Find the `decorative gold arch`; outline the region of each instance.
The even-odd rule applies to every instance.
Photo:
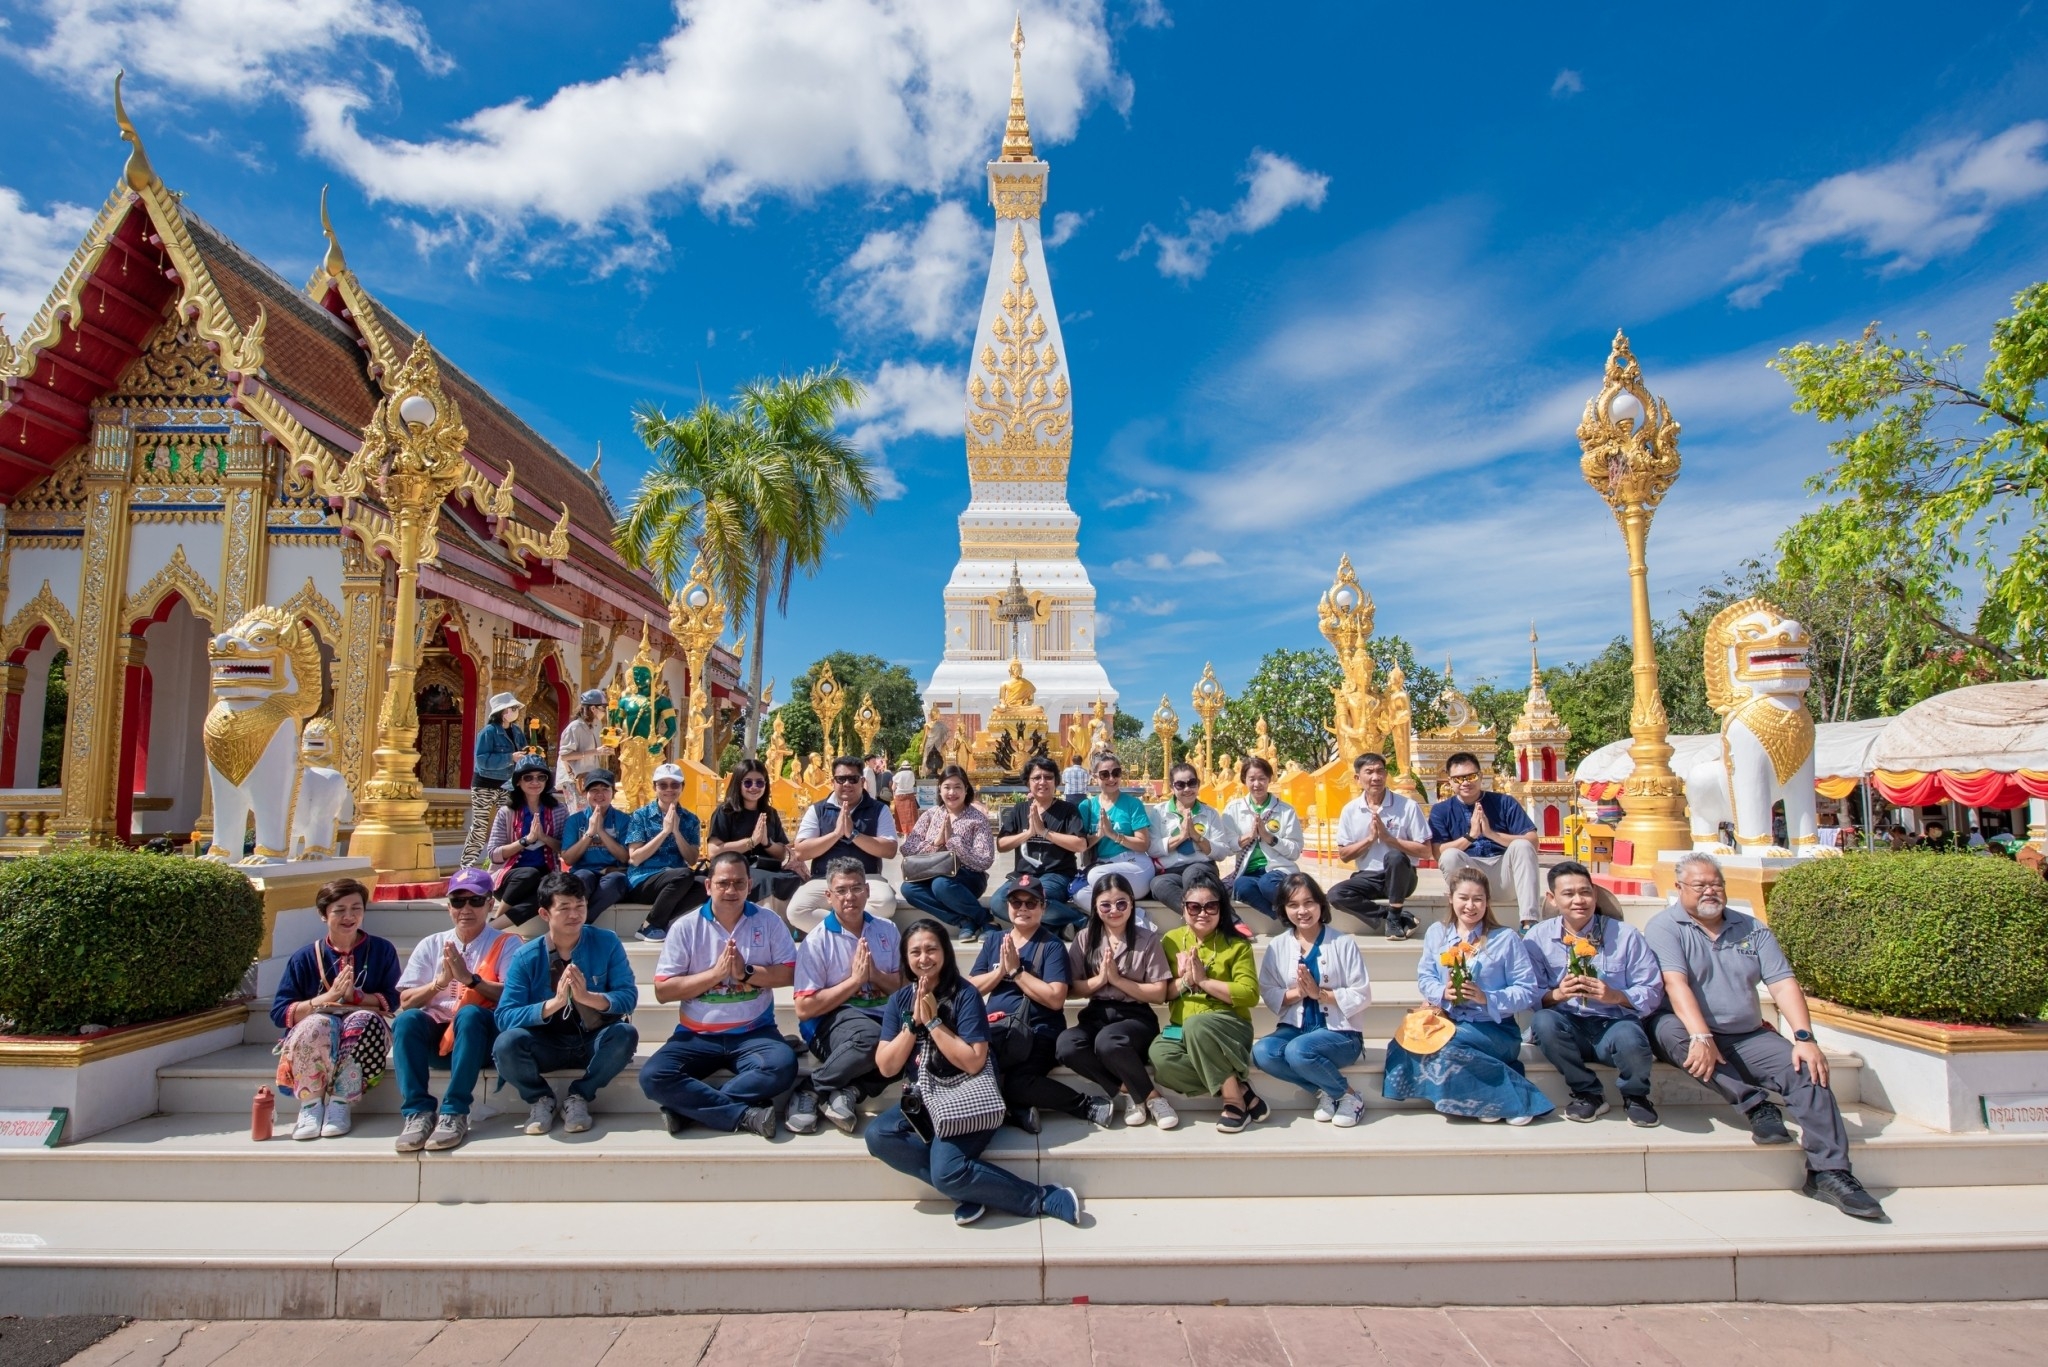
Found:
[[[46,626],[68,652],[76,650],[77,628],[73,615],[53,592],[50,582],[46,578],[37,594],[21,606],[0,632],[0,657],[10,656],[24,645],[37,626]]]
[[[219,597],[217,592],[191,564],[186,556],[184,547],[181,542],[175,547],[169,560],[160,571],[125,600],[122,619],[124,631],[131,624],[152,617],[170,594],[176,593],[184,599],[195,615],[208,623],[212,631],[218,632],[227,626],[219,620]]]
[[[281,609],[292,616],[310,620],[331,648],[340,651],[343,623],[341,610],[319,591],[312,577],[308,576],[305,583],[297,593],[280,605]]]

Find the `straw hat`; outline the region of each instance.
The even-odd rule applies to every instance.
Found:
[[[1392,1038],[1408,1053],[1426,1057],[1439,1051],[1449,1043],[1455,1032],[1455,1023],[1441,1010],[1433,1006],[1422,1006],[1410,1011],[1403,1019]]]

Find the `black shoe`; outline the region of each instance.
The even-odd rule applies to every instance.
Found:
[[[661,1112],[667,1131],[672,1136],[679,1135],[692,1126],[693,1122],[687,1117],[678,1112],[664,1107]]]
[[[1253,1123],[1265,1122],[1271,1115],[1271,1107],[1260,1096],[1247,1090],[1247,1101],[1244,1109],[1248,1120]]]
[[[1753,1141],[1759,1145],[1783,1145],[1793,1143],[1793,1138],[1783,1122],[1782,1114],[1776,1105],[1767,1101],[1755,1107],[1748,1115]]]
[[[1659,1113],[1647,1098],[1636,1099],[1624,1098],[1624,1108],[1629,1122],[1636,1127],[1647,1128],[1659,1127],[1661,1121]]]
[[[1885,1220],[1886,1216],[1881,1204],[1868,1193],[1849,1169],[1821,1171],[1809,1171],[1802,1189],[1804,1195],[1833,1205],[1847,1215],[1867,1221]]]
[[[753,1133],[766,1140],[774,1140],[777,1130],[777,1117],[773,1106],[756,1106],[747,1108],[740,1119],[738,1129]]]
[[[1033,1136],[1040,1134],[1042,1127],[1038,1109],[1034,1106],[1010,1107],[1006,1118],[1008,1123]]]
[[[1390,908],[1386,923],[1386,938],[1394,940],[1406,940],[1417,923],[1403,911]]]
[[[1604,1098],[1572,1097],[1565,1110],[1565,1115],[1568,1120],[1583,1123],[1590,1123],[1599,1116],[1608,1112],[1610,1107]]]

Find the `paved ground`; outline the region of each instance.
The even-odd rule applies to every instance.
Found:
[[[597,1367],[947,1367],[951,1364],[1110,1367],[1285,1367],[1366,1364],[1490,1367],[1772,1367],[1784,1361],[1840,1367],[1934,1367],[1939,1364],[2039,1364],[2048,1338],[2048,1301],[2023,1303],[1806,1307],[1719,1305],[1610,1308],[1398,1310],[1321,1307],[1060,1307],[597,1319],[359,1322],[135,1322],[75,1356],[72,1367]]]

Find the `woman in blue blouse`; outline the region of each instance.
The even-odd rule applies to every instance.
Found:
[[[1490,923],[1490,889],[1484,872],[1467,866],[1451,875],[1449,915],[1427,931],[1416,977],[1423,1000],[1444,1010],[1455,1024],[1455,1032],[1439,1050],[1424,1054],[1411,1053],[1396,1039],[1388,1044],[1382,1095],[1390,1099],[1426,1098],[1441,1114],[1523,1125],[1555,1108],[1524,1076],[1516,1012],[1532,1009],[1541,993],[1538,975],[1519,936]],[[1445,956],[1463,953],[1469,978],[1455,998],[1449,994],[1450,967],[1443,962]]]
[[[487,720],[476,736],[473,752],[472,804],[470,825],[461,861],[464,866],[482,867],[486,842],[495,816],[503,800],[518,753],[527,747],[527,736],[520,722],[524,709],[516,695],[504,691],[489,699]]]
[[[351,1127],[350,1107],[383,1076],[389,1051],[388,1019],[397,1010],[400,963],[394,946],[387,940],[361,932],[369,892],[355,879],[339,879],[323,885],[316,894],[316,909],[324,925],[323,936],[291,954],[271,1004],[271,1021],[285,1033],[275,1050],[281,1060],[275,1077],[280,1091],[297,1097],[300,1106],[292,1137],[301,1140],[347,1135]]]

